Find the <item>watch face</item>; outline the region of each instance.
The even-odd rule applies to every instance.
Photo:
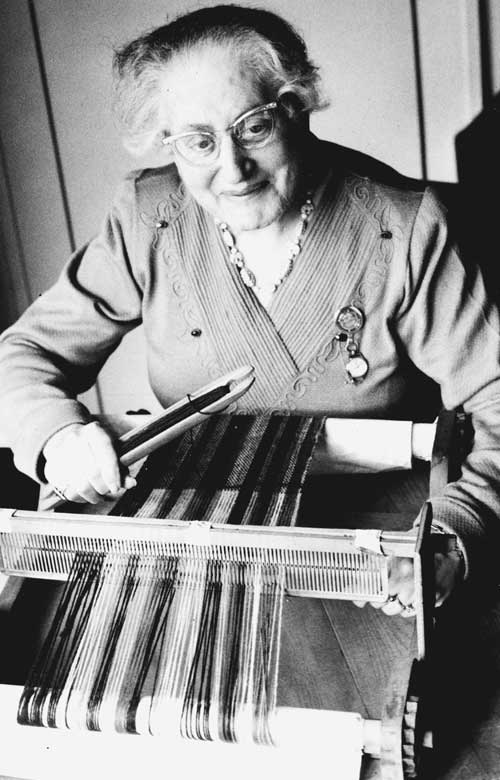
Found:
[[[336,324],[340,329],[349,334],[353,334],[361,330],[364,324],[364,314],[359,308],[353,305],[349,305],[341,308],[336,315]]]
[[[365,358],[359,355],[352,358],[347,362],[345,367],[350,376],[354,379],[361,379],[367,374],[368,370],[368,364]]]

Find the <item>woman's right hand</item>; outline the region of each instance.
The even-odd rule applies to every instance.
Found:
[[[112,439],[105,429],[95,421],[87,424],[71,424],[60,430],[49,439],[42,452],[46,460],[45,477],[58,495],[71,502],[98,504],[104,499],[113,500],[119,497],[127,489],[135,485],[135,479],[126,472],[120,464]]]

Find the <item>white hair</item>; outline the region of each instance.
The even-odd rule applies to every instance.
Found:
[[[292,119],[324,107],[326,103],[321,96],[318,70],[310,60],[303,40],[287,21],[266,10],[232,5],[224,5],[201,9],[179,17],[170,23],[143,35],[115,52],[114,63],[115,85],[115,111],[125,131],[125,147],[134,154],[144,154],[158,144],[164,128],[161,124],[159,107],[162,81],[169,64],[176,56],[188,54],[204,46],[216,44],[234,49],[244,62],[252,79],[261,87],[267,99],[278,100]]]

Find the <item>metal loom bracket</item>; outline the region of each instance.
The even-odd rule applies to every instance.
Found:
[[[197,546],[206,546],[210,544],[210,538],[212,527],[212,521],[201,521],[196,520],[188,522],[188,535],[190,543]]]
[[[382,531],[378,529],[356,529],[353,543],[355,547],[361,551],[368,552],[380,555],[385,555],[381,543]]]
[[[15,509],[11,508],[0,508],[0,531],[11,532],[12,530],[12,519],[16,511]]]

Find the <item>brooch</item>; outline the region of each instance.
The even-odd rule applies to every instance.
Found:
[[[352,304],[340,308],[335,317],[335,322],[340,332],[336,334],[334,338],[341,344],[341,353],[347,377],[347,381],[354,384],[359,383],[366,377],[369,367],[368,362],[360,350],[359,345],[359,336],[365,322],[364,312],[356,306]]]

